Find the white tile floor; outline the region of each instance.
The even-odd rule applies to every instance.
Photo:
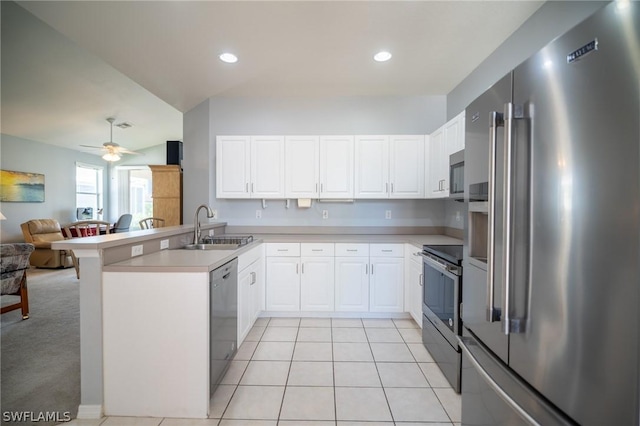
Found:
[[[412,319],[333,319],[302,318],[261,318],[256,323],[238,352],[211,402],[209,420],[111,417],[94,421],[75,420],[67,425],[136,426],[326,426],[376,426],[459,425],[461,414],[460,396],[454,392],[421,342],[421,331]]]

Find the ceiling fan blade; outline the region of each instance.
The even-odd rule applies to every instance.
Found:
[[[144,155],[144,154],[139,152],[131,151],[125,148],[120,147],[118,150],[119,153],[122,153],[136,155]]]
[[[104,146],[96,146],[84,145],[80,145],[78,146],[84,147],[98,149],[104,149]]]

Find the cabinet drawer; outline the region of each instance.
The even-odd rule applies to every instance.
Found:
[[[335,243],[335,256],[369,256],[369,244],[361,244],[339,243]]]
[[[301,243],[301,256],[334,256],[334,243]]]
[[[371,257],[404,257],[404,244],[370,244],[370,253]]]
[[[295,257],[300,256],[300,243],[268,243],[266,246],[266,256],[290,256]]]

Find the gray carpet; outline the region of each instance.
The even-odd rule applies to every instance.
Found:
[[[20,310],[11,311],[0,316],[1,409],[2,415],[1,424],[38,425],[53,425],[61,423],[57,421],[17,422],[5,421],[8,412],[32,412],[36,418],[42,413],[57,413],[63,417],[65,412],[73,418],[77,416],[77,409],[80,402],[80,352],[79,317],[79,282],[76,277],[74,268],[59,270],[32,269],[28,273],[27,285],[29,294],[30,316],[28,320],[22,320]],[[14,303],[13,296],[2,296],[2,305]]]

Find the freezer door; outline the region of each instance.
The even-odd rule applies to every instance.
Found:
[[[640,2],[629,2],[626,9],[619,8],[615,1],[514,70],[514,107],[522,107],[522,119],[516,119],[514,147],[516,161],[520,161],[517,153],[530,152],[529,162],[515,171],[515,192],[521,182],[530,181],[530,193],[516,193],[513,209],[513,227],[527,229],[527,234],[514,232],[510,314],[523,326],[521,332],[513,331],[510,336],[509,366],[554,404],[581,425],[635,425],[639,423],[638,366],[640,247],[640,125],[640,69],[638,59],[640,33]]]
[[[464,238],[464,273],[462,318],[464,326],[468,328],[477,336],[497,355],[506,363],[508,359],[508,337],[501,332],[499,310],[502,303],[502,286],[500,274],[495,274],[492,283],[487,274],[487,265],[483,268],[477,264],[471,264],[469,258],[470,230],[477,233],[479,228],[486,232],[486,228],[466,226]],[[505,104],[511,100],[512,83],[511,74],[507,74],[490,89],[472,103],[466,108],[465,139],[465,193],[470,194],[469,185],[490,181],[490,128],[492,112],[501,112]],[[496,154],[493,181],[497,190],[487,203],[494,203],[495,222],[501,225],[503,200],[502,189],[504,133],[502,127],[496,127]],[[501,227],[497,225],[493,233],[495,237],[494,252],[501,254],[503,234]],[[487,261],[493,261],[494,272],[502,269],[501,255],[493,256],[489,255]],[[493,322],[488,321],[487,312],[492,304],[496,309]],[[494,291],[492,299],[489,294],[492,287]],[[487,241],[486,235],[481,241]]]

